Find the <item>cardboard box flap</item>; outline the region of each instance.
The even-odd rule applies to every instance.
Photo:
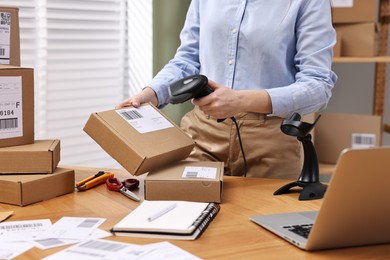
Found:
[[[159,156],[159,155],[151,157],[146,158],[138,168],[137,171],[140,172],[146,172],[153,168],[153,165],[159,165],[163,166],[167,164],[166,162],[168,161],[170,162],[174,162],[178,160],[177,158],[177,154],[187,154],[188,152],[188,147],[184,147],[164,153],[164,157]]]
[[[13,146],[1,148],[1,151],[14,152],[19,152],[22,150],[25,152],[40,152],[38,151],[45,152],[51,152],[55,151],[60,142],[59,140],[35,140],[33,144],[32,144]]]
[[[129,159],[124,161],[120,162],[124,168],[129,167],[136,172],[132,163],[140,165],[144,160],[146,158],[135,150],[131,149],[132,145],[130,147],[122,145],[124,143],[128,144],[128,142],[124,139],[122,135],[118,134],[116,130],[109,125],[100,115],[100,113],[93,113],[88,120],[83,130],[103,148],[108,154],[113,155],[120,154],[125,155]]]

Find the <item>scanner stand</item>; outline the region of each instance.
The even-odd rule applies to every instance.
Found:
[[[299,200],[308,200],[321,199],[324,195],[328,185],[322,184],[319,180],[319,169],[317,157],[316,153],[315,148],[311,140],[312,139],[310,134],[308,134],[309,130],[313,127],[315,123],[311,126],[305,123],[303,125],[307,129],[304,129],[303,133],[301,132],[292,131],[291,126],[300,126],[302,127],[302,124],[297,124],[296,122],[286,121],[287,122],[285,126],[282,126],[282,131],[287,134],[297,136],[297,139],[302,142],[304,153],[304,162],[302,170],[300,176],[297,181],[287,184],[275,191],[273,195],[278,195],[282,194],[287,193],[294,187],[301,187],[302,189],[300,193]]]

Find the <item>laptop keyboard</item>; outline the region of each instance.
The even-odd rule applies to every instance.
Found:
[[[308,238],[308,236],[313,224],[301,224],[303,225],[298,225],[284,226],[282,227],[296,234],[305,238]]]

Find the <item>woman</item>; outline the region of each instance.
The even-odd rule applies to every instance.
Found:
[[[299,175],[301,167],[301,147],[296,138],[284,135],[280,130],[281,120],[296,112],[302,115],[322,110],[326,107],[337,77],[331,70],[332,58],[332,50],[336,39],[331,20],[331,9],[329,0],[211,0],[193,0],[190,5],[184,27],[180,35],[181,44],[173,58],[140,93],[118,104],[117,109],[128,105],[137,107],[142,103],[151,102],[160,108],[169,102],[168,87],[172,82],[193,74],[202,74],[207,76],[213,93],[205,97],[193,100],[195,108],[182,118],[181,126],[196,142],[196,147],[188,159],[224,161],[226,175],[245,175],[253,177],[262,177],[296,179]],[[242,136],[242,150],[238,144],[238,134]],[[235,122],[229,119],[219,122],[215,119],[233,118]]]

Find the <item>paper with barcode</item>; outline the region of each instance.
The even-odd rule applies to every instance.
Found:
[[[4,242],[5,241],[19,241],[32,240],[42,232],[50,228],[53,225],[49,219],[41,219],[39,220],[34,220],[16,221],[4,222],[0,223],[0,241]]]
[[[12,77],[4,76],[0,78],[0,139],[19,137],[23,136],[22,106],[22,77]]]
[[[11,13],[7,12],[0,12],[0,64],[9,64],[10,62],[10,49],[11,29]]]
[[[108,237],[112,235],[112,234],[108,232],[98,228],[94,230],[87,236],[87,238],[80,239],[76,239],[72,238],[73,239],[65,238],[59,238],[53,237],[49,238],[35,239],[32,242],[35,246],[43,250],[49,249],[57,247],[62,246],[73,244],[80,242],[81,240],[90,239],[96,239]]]
[[[40,240],[49,238],[66,239],[84,239],[89,237],[93,231],[97,229],[105,220],[104,218],[93,218],[71,217],[63,217],[55,223],[48,229],[38,235],[34,240]]]
[[[212,179],[216,179],[217,172],[217,168],[213,167],[202,167],[188,166],[184,169],[182,177],[185,178],[199,178]]]
[[[144,105],[138,108],[129,108],[117,110],[115,111],[123,118],[140,133],[142,134],[160,130],[168,128],[173,127],[173,124],[167,120],[164,116],[157,111],[150,105]]]
[[[141,245],[105,240],[89,240],[84,242],[80,243],[44,258],[44,260],[57,260],[80,259],[101,259],[124,260],[131,260],[135,259],[140,260],[152,260],[157,259],[176,260],[180,260],[184,259],[189,260],[198,260],[201,259],[180,248],[168,242],[160,242],[151,244]]]
[[[4,242],[0,243],[0,259],[14,259],[18,256],[31,249],[34,245],[28,242],[23,242],[20,241],[16,242]]]

